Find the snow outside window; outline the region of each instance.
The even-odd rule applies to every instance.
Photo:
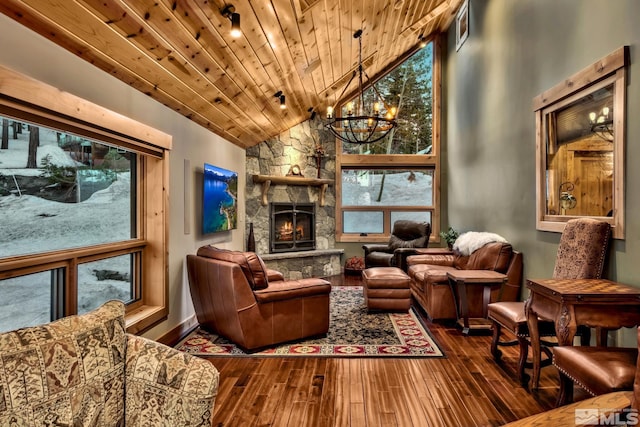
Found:
[[[127,150],[52,129],[1,117],[3,137],[0,154],[0,258],[42,254],[130,240],[136,237],[135,188],[136,154]],[[0,280],[0,330],[8,330],[50,321],[62,314],[53,309],[65,302],[64,275],[54,274],[58,269]],[[131,302],[136,298],[134,274],[134,252],[123,255],[77,261],[77,306],[73,311],[79,313],[88,311],[111,299]]]

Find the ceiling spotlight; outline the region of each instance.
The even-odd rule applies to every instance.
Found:
[[[235,12],[235,7],[230,4],[224,7],[221,11],[221,14],[225,17],[230,19],[232,24],[230,33],[232,37],[237,38],[241,36],[242,34],[240,27],[240,14]]]
[[[420,48],[422,48],[426,47],[427,43],[427,38],[423,35],[422,34],[418,36],[419,44]]]
[[[280,108],[282,109],[286,109],[286,101],[285,96],[282,91],[279,91],[274,94],[274,97],[278,98],[280,102]]]

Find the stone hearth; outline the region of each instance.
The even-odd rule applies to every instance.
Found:
[[[310,277],[324,277],[339,274],[341,270],[342,264],[341,260],[344,250],[342,249],[329,249],[325,250],[318,250],[268,254],[260,255],[267,267],[282,272],[286,278],[293,280]]]

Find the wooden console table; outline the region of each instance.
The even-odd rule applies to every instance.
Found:
[[[330,179],[310,178],[295,176],[284,176],[262,175],[252,175],[253,183],[262,183],[262,206],[268,206],[268,191],[272,183],[275,184],[291,185],[319,187],[319,206],[325,206],[325,193],[328,186],[334,184],[334,180]]]
[[[462,327],[462,333],[468,335],[471,330],[487,330],[491,328],[491,324],[487,319],[487,307],[490,301],[492,290],[501,288],[507,279],[507,275],[491,270],[457,270],[447,272],[451,288],[455,299],[458,322]],[[467,292],[468,286],[483,286],[482,318],[470,320]]]
[[[531,378],[532,388],[537,388],[540,372],[540,338],[538,330],[538,317],[555,321],[555,329],[559,345],[572,345],[579,326],[600,327],[606,330],[612,330],[640,325],[640,289],[603,279],[546,279],[542,280],[527,280],[527,286],[530,290],[530,296],[525,305],[525,309],[531,340],[533,363],[533,372]]]

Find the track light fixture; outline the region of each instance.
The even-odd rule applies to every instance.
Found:
[[[286,100],[285,96],[282,91],[279,91],[274,94],[274,97],[278,98],[280,102],[280,108],[282,109],[286,109]]]
[[[237,38],[241,36],[242,34],[240,27],[240,14],[235,12],[235,7],[230,4],[224,7],[221,11],[222,16],[230,19],[232,24],[230,33],[232,37]]]
[[[419,45],[420,48],[423,48],[427,46],[427,38],[422,34],[421,33],[418,37]]]

